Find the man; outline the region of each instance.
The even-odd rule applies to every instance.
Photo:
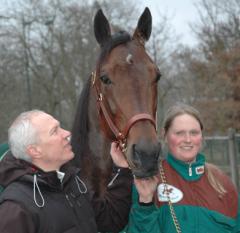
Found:
[[[131,203],[131,174],[124,158],[118,156],[116,144],[112,144],[111,156],[116,165],[122,167],[118,176],[108,190],[100,205],[98,200],[90,200],[87,188],[85,184],[81,179],[79,169],[70,166],[65,173],[61,172],[60,168],[74,157],[70,142],[70,133],[62,128],[59,122],[50,115],[44,112],[38,110],[34,110],[20,114],[12,124],[8,132],[9,145],[12,154],[9,153],[0,163],[0,184],[5,188],[0,197],[0,233],[43,233],[47,232],[56,233],[94,233],[98,231],[107,231],[118,232],[127,222],[128,213]],[[100,224],[102,226],[97,226],[95,217],[105,221]],[[115,194],[119,190],[122,194],[122,198]]]

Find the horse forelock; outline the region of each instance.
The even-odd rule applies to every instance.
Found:
[[[100,55],[97,64],[98,62],[98,66],[99,66],[106,56],[110,53],[112,49],[118,46],[118,45],[126,43],[132,40],[132,39],[129,33],[125,31],[119,31],[111,36],[111,37],[107,42],[101,49]]]

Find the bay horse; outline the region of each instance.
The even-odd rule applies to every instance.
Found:
[[[146,52],[144,45],[150,36],[152,27],[152,19],[150,11],[146,8],[139,19],[133,36],[123,30],[111,35],[110,24],[100,8],[96,14],[94,20],[94,30],[96,39],[101,49],[99,57],[97,61],[95,70],[87,81],[81,93],[75,118],[72,130],[72,147],[75,154],[74,164],[80,166],[88,181],[88,187],[92,188],[101,195],[109,182],[112,170],[112,161],[110,155],[110,143],[117,140],[128,161],[131,169],[134,175],[139,178],[146,178],[155,175],[158,171],[158,161],[161,151],[161,147],[157,138],[156,125],[157,95],[157,84],[160,77],[160,71],[156,65]]]

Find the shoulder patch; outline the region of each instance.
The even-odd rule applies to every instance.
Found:
[[[160,183],[162,184],[159,184],[157,189],[158,199],[161,202],[168,202],[168,197],[169,197],[171,202],[174,203],[176,203],[180,201],[183,197],[183,192],[179,189],[171,185],[167,184],[166,184]]]
[[[196,174],[199,175],[204,173],[204,166],[202,165],[195,168],[195,170]]]

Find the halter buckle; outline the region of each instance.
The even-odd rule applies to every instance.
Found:
[[[96,71],[92,72],[92,85],[94,86],[96,79]]]
[[[102,101],[103,100],[103,96],[102,93],[99,93],[98,97],[98,101]]]
[[[120,140],[119,143],[120,148],[123,153],[125,153],[127,150],[127,143],[126,139],[124,140]]]

